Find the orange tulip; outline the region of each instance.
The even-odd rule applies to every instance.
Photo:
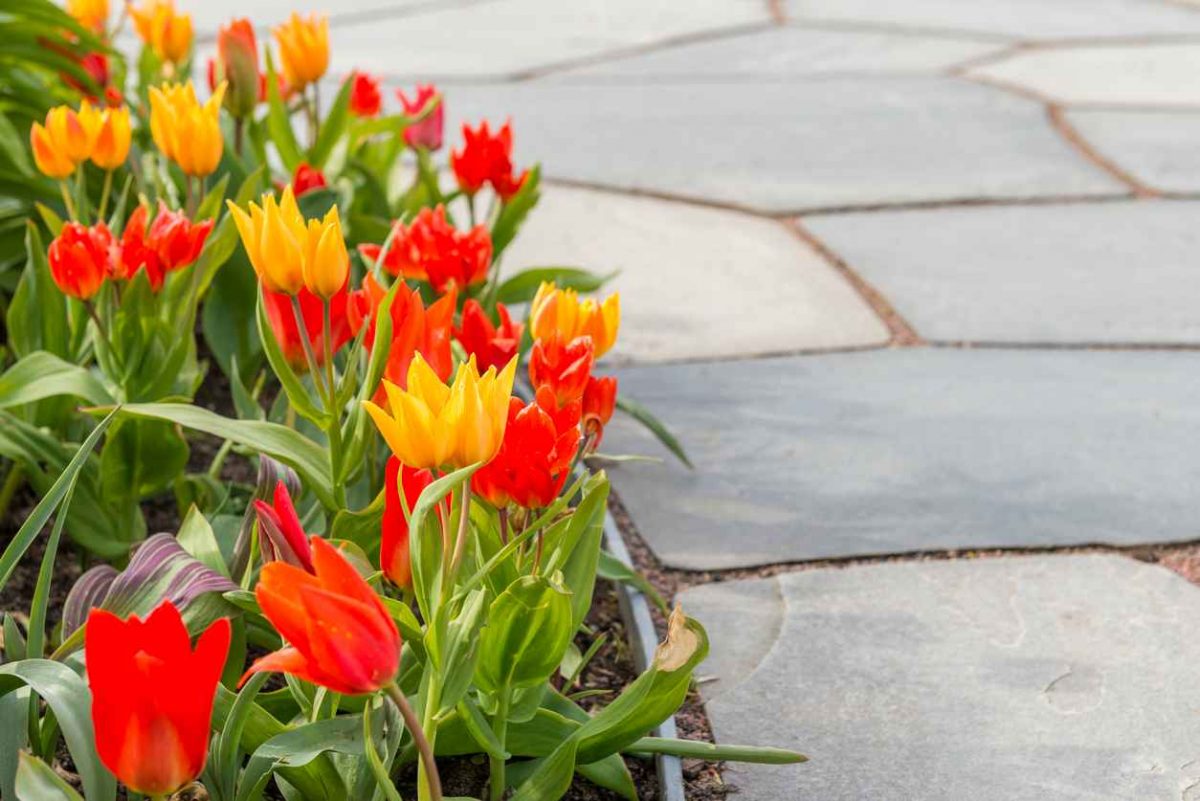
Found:
[[[108,0],[66,0],[66,11],[78,22],[83,26],[99,34],[104,34],[109,14],[109,5]]]
[[[190,53],[193,36],[193,29],[191,15],[177,13],[173,0],[147,0],[140,8],[131,6],[130,11],[137,33],[144,43],[151,48],[161,61],[174,64],[182,64]]]
[[[600,303],[593,299],[579,299],[577,292],[570,289],[559,289],[553,282],[542,282],[530,306],[530,331],[535,340],[548,339],[557,334],[568,341],[580,336],[591,336],[596,360],[604,355],[615,344],[620,322],[620,305],[619,294],[615,293]]]
[[[92,151],[98,131],[99,116],[86,101],[78,112],[65,105],[56,106],[48,111],[44,125],[35,122],[31,128],[30,139],[36,165],[41,172],[51,178],[63,178],[69,176],[79,164],[88,158]]]
[[[283,648],[257,660],[242,679],[261,671],[283,672],[343,694],[363,694],[377,691],[394,681],[399,668],[401,636],[381,600],[342,555],[322,537],[311,537],[314,574],[277,560],[263,567],[255,594],[262,611],[288,644]]]
[[[591,339],[583,335],[568,342],[556,335],[547,339],[540,339],[535,342],[529,357],[529,381],[536,390],[546,386],[551,390],[560,407],[568,402],[582,399],[591,373],[594,353]]]
[[[594,448],[598,446],[602,438],[604,429],[614,413],[617,395],[618,383],[615,377],[602,377],[590,376],[582,401],[583,432],[591,439],[590,447]]]
[[[206,762],[214,695],[228,652],[231,628],[228,619],[219,619],[202,634],[193,649],[180,613],[170,601],[164,601],[143,621],[135,615],[124,621],[108,611],[94,608],[89,615],[84,639],[88,681],[92,695],[92,716],[97,751],[103,764],[130,789],[149,796],[167,796],[198,777]]]
[[[325,15],[311,15],[305,18],[294,12],[286,22],[272,30],[279,47],[281,64],[286,84],[292,89],[299,89],[320,79],[326,72],[329,62],[328,19]]]

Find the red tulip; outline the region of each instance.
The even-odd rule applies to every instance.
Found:
[[[336,548],[320,537],[311,539],[314,574],[277,560],[264,566],[255,593],[262,612],[289,645],[256,661],[242,678],[261,671],[280,671],[344,694],[363,694],[377,691],[395,680],[399,667],[401,644],[399,632],[379,597]]]
[[[326,187],[327,185],[326,179],[322,171],[311,166],[307,162],[303,162],[296,167],[292,180],[293,193],[297,198],[311,190]]]
[[[496,134],[491,133],[488,123],[484,120],[474,132],[468,125],[463,125],[464,145],[462,151],[451,151],[450,162],[458,183],[465,194],[473,195],[488,183],[502,200],[508,200],[520,189],[528,174],[528,170],[515,177],[512,161],[512,136],[511,123],[507,122]]]
[[[152,289],[156,292],[161,289],[167,273],[191,265],[199,256],[213,225],[212,219],[193,224],[181,211],[171,211],[160,199],[156,218],[147,226],[147,207],[139,206],[129,218],[121,239],[120,259],[114,272],[114,278],[131,279],[139,269],[145,269]]]
[[[408,518],[423,490],[433,482],[431,470],[416,470],[403,464],[393,456],[388,459],[386,467],[385,488],[385,507],[382,519],[380,558],[380,567],[386,577],[399,587],[409,587],[411,583],[411,571]],[[404,500],[402,504],[400,492],[403,486]]]
[[[594,357],[591,337],[581,336],[565,343],[563,339],[557,336],[535,341],[529,358],[529,375],[531,384],[536,388],[547,387],[552,391],[560,407],[569,401],[582,399],[590,378]]]
[[[598,446],[602,438],[604,428],[614,414],[618,385],[616,377],[599,377],[591,376],[582,399],[582,423],[585,435],[591,438],[591,448]]]
[[[52,279],[63,293],[82,300],[88,300],[98,292],[105,278],[111,272],[115,253],[115,245],[113,235],[102,221],[89,228],[77,222],[67,222],[50,245],[47,254]]]
[[[149,796],[167,796],[201,775],[206,760],[214,695],[229,650],[230,625],[227,619],[217,620],[201,635],[193,649],[180,613],[170,601],[164,601],[143,622],[135,615],[124,621],[107,611],[93,608],[88,617],[85,638],[87,674],[92,696],[92,716],[97,750],[103,764],[130,789]]]
[[[495,506],[502,507],[512,503],[525,508],[537,508],[549,505],[562,490],[577,452],[580,437],[577,425],[558,427],[553,416],[536,402],[526,405],[514,397],[510,403],[507,423],[501,447],[495,458],[477,471],[472,478],[472,488]]]
[[[253,26],[246,18],[240,18],[219,29],[217,40],[217,59],[209,61],[209,87],[215,91],[215,87],[224,80],[227,84],[223,105],[234,117],[243,118],[253,113],[258,103],[265,99],[265,77],[259,66],[257,42]]]
[[[278,481],[274,490],[273,505],[256,498],[254,506],[259,526],[259,542],[265,561],[282,561],[313,573],[311,550],[308,539],[297,514],[289,492],[284,482]]]
[[[405,128],[404,135],[406,144],[414,148],[420,147],[433,151],[441,148],[443,141],[444,115],[444,99],[439,99],[436,107],[421,121]],[[429,101],[439,95],[434,85],[417,85],[414,99],[410,101],[402,90],[397,90],[396,95],[402,105],[404,114],[410,116],[414,116],[423,110]]]
[[[382,100],[379,88],[379,80],[365,73],[355,71],[347,80],[352,82],[351,92],[349,100],[349,110],[356,116],[368,118],[377,116],[380,112],[382,107]]]
[[[307,370],[308,362],[295,318],[291,295],[272,292],[263,287],[264,309],[272,332],[285,358],[294,369],[301,371]],[[324,328],[323,300],[303,286],[297,294],[305,327],[318,366],[324,364],[325,349],[323,344]],[[353,335],[348,315],[349,294],[344,286],[330,298],[331,337],[331,352],[336,353]]]
[[[492,257],[491,237],[486,226],[480,225],[467,232],[459,231],[445,219],[445,208],[439,204],[435,209],[423,208],[409,226],[398,221],[394,224],[397,232],[382,266],[392,275],[402,275],[407,278],[428,281],[438,293],[448,292],[452,287],[461,290],[486,278]],[[381,246],[372,244],[359,245],[359,253],[373,263],[380,256]]]
[[[494,366],[498,371],[505,367],[517,352],[524,327],[522,323],[514,323],[506,307],[501,303],[497,303],[497,312],[500,318],[500,326],[495,326],[476,300],[470,299],[464,303],[461,326],[455,329],[455,336],[469,354],[475,355],[478,367],[482,371]]]

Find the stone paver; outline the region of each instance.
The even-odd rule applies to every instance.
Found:
[[[446,110],[455,120],[514,118],[518,160],[543,159],[548,175],[629,189],[651,190],[775,211],[956,199],[1045,197],[1123,193],[1126,187],[1084,160],[1049,127],[1041,105],[995,89],[953,79],[908,77],[891,79],[836,78],[789,82],[699,83],[576,86],[575,82],[543,80],[504,86],[457,87]]]
[[[643,362],[735,356],[809,349],[883,344],[889,336],[885,326],[842,277],[780,222],[695,205],[552,185],[505,257],[505,274],[530,266],[572,265],[604,273],[622,271],[605,290],[622,292],[622,332],[611,358]]]
[[[1067,112],[1068,120],[1096,150],[1144,183],[1158,190],[1172,192],[1200,192],[1200,150],[1193,145],[1200,140],[1200,113],[1169,111],[1135,111],[1071,110]]]
[[[1142,44],[1024,50],[1002,60],[981,65],[968,70],[968,75],[1023,87],[1049,99],[1068,104],[1090,104],[1152,106],[1200,106],[1200,44]]]
[[[331,33],[333,70],[341,72],[357,67],[392,78],[476,77],[492,80],[553,65],[625,50],[673,38],[769,21],[767,4],[759,0],[704,0],[682,3],[636,0],[574,3],[555,0],[491,0],[462,7],[448,7],[410,16],[384,18],[337,26]]]
[[[697,671],[720,679],[701,686],[717,741],[780,745],[804,751],[812,761],[797,767],[726,764],[725,778],[746,801],[772,799],[973,801],[1192,801],[1200,785],[1200,646],[1189,634],[1200,612],[1200,591],[1164,569],[1121,557],[1089,555],[901,563],[808,571],[773,578],[706,585],[683,593],[682,606],[707,625],[713,654]],[[774,621],[769,642],[758,628]]]
[[[812,217],[805,222],[811,231],[879,290],[925,339],[941,341],[1064,343],[1200,343],[1200,318],[1191,299],[1200,288],[1195,256],[1200,247],[1200,230],[1196,225],[1200,203],[1172,201],[1152,202],[1124,201],[1115,203],[963,208]]]
[[[192,15],[194,28],[199,38],[210,38],[215,35],[219,27],[238,17],[248,17],[264,33],[287,18],[293,12],[304,14],[315,12],[328,13],[334,28],[346,21],[366,16],[381,18],[397,13],[414,13],[422,9],[429,9],[445,6],[463,5],[474,2],[486,2],[486,0],[339,0],[335,3],[304,3],[297,0],[254,0],[253,4],[240,0],[188,0],[177,3],[180,9]]]
[[[1026,39],[1034,38],[1051,39],[1079,37],[1132,36],[1200,31],[1200,13],[1169,2],[1147,2],[1143,0],[950,0],[904,0],[893,2],[874,0],[786,0],[785,7],[789,19],[797,21],[851,22],[877,26],[885,25],[945,31],[963,31]]]
[[[875,31],[829,30],[782,27],[663,48],[646,54],[606,61],[564,73],[563,78],[584,81],[608,80],[641,81],[720,79],[770,79],[824,75],[921,73],[938,72],[997,50],[997,42],[986,40],[883,33]]]
[[[649,545],[668,566],[691,569],[722,569],[798,560],[948,549],[1160,542],[1195,538],[1200,525],[1192,478],[1200,460],[1191,444],[1200,434],[1200,354],[1186,352],[961,350],[914,348],[749,361],[631,368],[618,371],[622,391],[660,414],[678,434],[696,465],[694,473],[673,462],[651,436],[629,421],[617,420],[604,442],[605,453],[661,455],[665,463],[624,463],[610,468],[614,486]]]

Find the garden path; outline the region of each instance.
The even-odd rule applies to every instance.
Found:
[[[518,163],[544,160],[545,200],[507,257],[509,265],[574,264],[619,273],[625,315],[620,347],[609,360],[627,391],[671,423],[697,466],[683,469],[637,426],[614,423],[604,450],[664,456],[663,464],[622,463],[611,470],[623,506],[687,609],[707,625],[713,644],[702,687],[717,740],[791,746],[812,757],[803,767],[731,766],[725,777],[746,801],[1200,799],[1200,656],[1193,633],[1200,614],[1200,589],[1150,560],[1196,568],[1195,551],[1164,547],[1200,538],[1200,503],[1192,493],[1200,463],[1200,318],[1193,293],[1200,291],[1200,4],[1177,0],[594,0],[356,0],[339,3],[333,17],[334,71],[360,66],[399,87],[430,78],[447,89],[449,121],[513,117]],[[211,0],[198,10],[197,28],[206,35],[244,3]],[[293,0],[255,3],[259,18],[291,10]]]

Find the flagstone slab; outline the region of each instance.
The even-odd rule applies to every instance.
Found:
[[[697,670],[718,680],[700,684],[716,742],[790,747],[808,755],[810,762],[791,766],[727,764],[723,777],[745,801],[810,798],[825,801],[892,799],[1003,801],[1193,801],[1200,787],[1200,645],[1190,633],[1200,611],[1200,589],[1163,568],[1112,555],[1077,555],[896,563],[805,571],[768,578],[705,585],[685,591],[678,600],[708,629],[712,655]],[[758,627],[773,617],[776,622],[765,645]]]
[[[785,10],[788,20],[803,22],[845,22],[951,32],[969,32],[1024,39],[1050,39],[1111,36],[1137,36],[1200,31],[1200,17],[1194,11],[1169,2],[1147,2],[1143,0],[939,0],[905,0],[901,2],[881,2],[877,0],[785,0]]]
[[[967,75],[1018,86],[1060,103],[1147,106],[1200,106],[1200,44],[1185,43],[1159,44],[1122,45],[1026,49],[998,61],[994,61],[969,69]]]
[[[604,453],[658,456],[663,463],[623,462],[609,468],[616,491],[648,545],[670,567],[701,570],[744,567],[793,561],[944,550],[1165,542],[1196,538],[1200,522],[1192,478],[1200,468],[1200,455],[1192,445],[1200,435],[1200,353],[1180,352],[907,348],[744,361],[632,367],[617,371],[622,393],[650,408],[676,433],[696,466],[691,471],[675,462],[648,432],[620,415],[605,436]]]
[[[255,0],[251,4],[241,0],[206,0],[202,2],[179,3],[180,10],[192,15],[194,29],[199,37],[210,37],[216,34],[219,27],[238,17],[248,17],[255,26],[264,32],[283,22],[294,12],[304,15],[315,12],[328,13],[333,29],[345,22],[368,16],[382,18],[397,12],[410,13],[417,10],[442,6],[467,4],[484,0],[343,0],[322,6],[297,2],[297,0]]]
[[[541,80],[511,85],[457,87],[446,109],[453,120],[514,119],[517,161],[543,160],[548,175],[626,189],[653,191],[780,212],[806,209],[927,201],[1125,194],[1126,187],[1083,159],[1048,126],[1042,105],[991,88],[946,78],[901,77],[897,78],[837,78],[773,82],[660,83],[580,86],[569,80]]]
[[[603,291],[621,292],[622,330],[610,360],[653,362],[883,344],[889,339],[886,327],[855,291],[832,267],[781,222],[696,205],[562,186],[549,186],[504,258],[504,275],[531,266],[572,265],[603,274],[621,271]]]
[[[996,51],[999,46],[994,40],[884,33],[877,31],[808,29],[788,26],[750,32],[714,39],[665,47],[648,53],[608,60],[564,73],[563,78],[582,81],[647,81],[807,77],[821,75],[927,73],[943,71],[968,60]]]
[[[1177,201],[1126,201],[1109,203],[964,208],[813,217],[804,222],[809,229],[886,297],[925,339],[939,341],[1066,343],[1200,343],[1200,321],[1192,298],[1200,289],[1195,253],[1200,249],[1200,203]]]
[[[1067,112],[1068,120],[1095,149],[1145,184],[1161,191],[1186,193],[1200,191],[1200,150],[1193,144],[1200,140],[1200,112],[1099,110],[1072,109]]]
[[[703,0],[678,4],[663,0],[612,0],[578,3],[555,0],[490,0],[466,5],[449,5],[420,14],[367,20],[336,26],[331,32],[333,69],[344,72],[356,67],[394,79],[469,77],[496,80],[556,65],[601,56],[680,37],[769,22],[768,5],[760,0]]]

